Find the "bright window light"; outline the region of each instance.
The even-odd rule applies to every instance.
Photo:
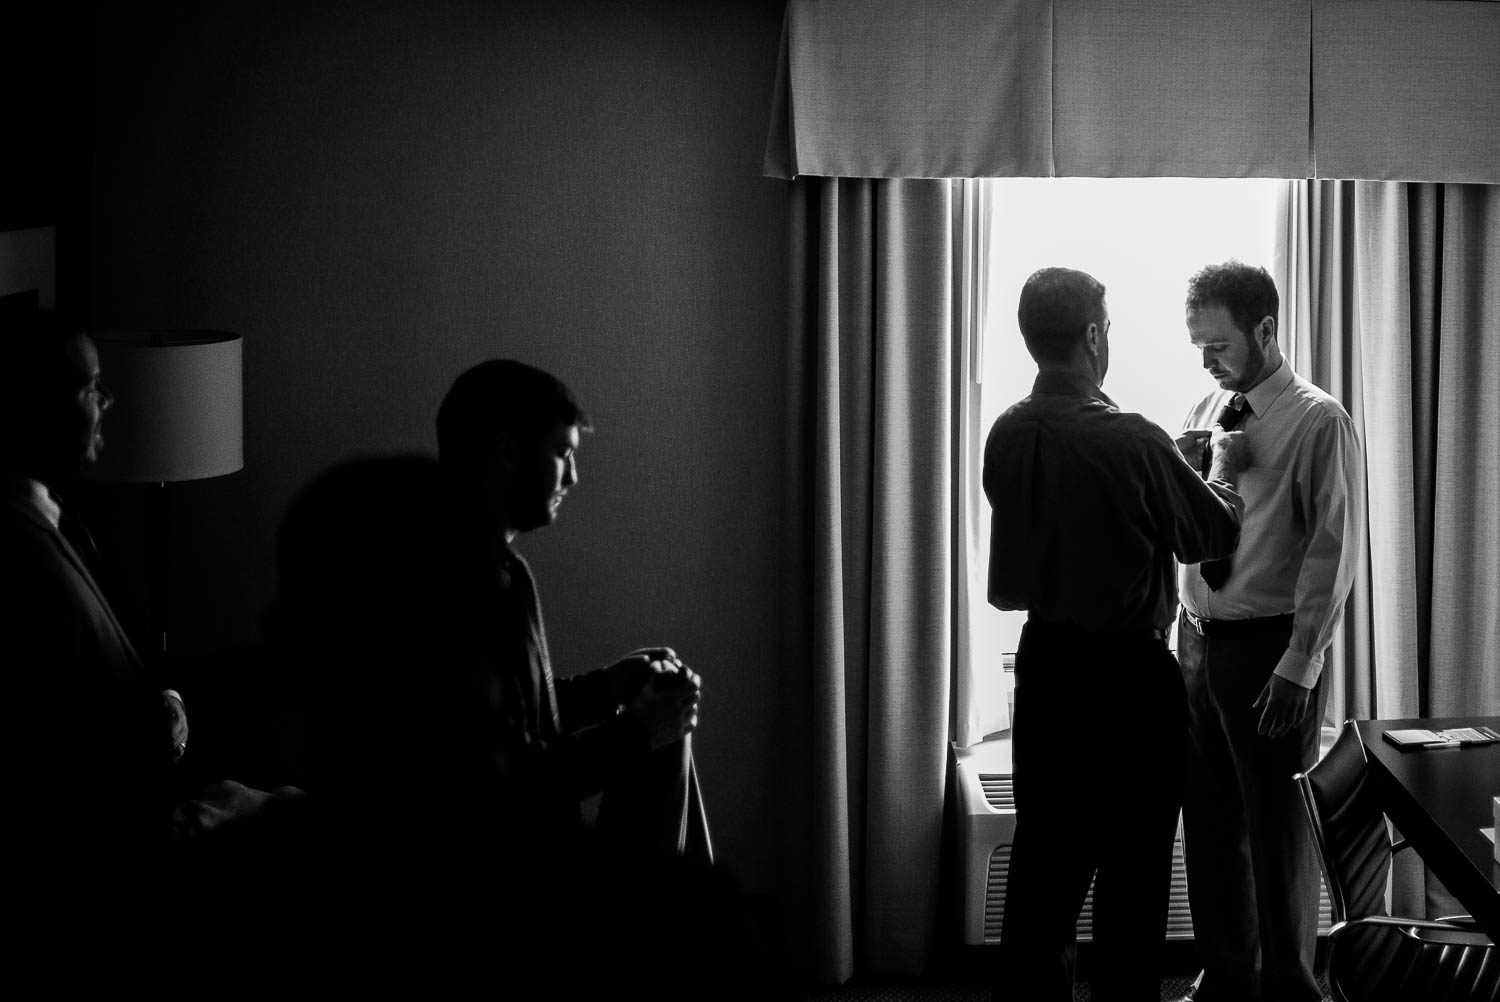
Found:
[[[1285,181],[1234,179],[1156,179],[1026,178],[992,180],[987,311],[983,351],[980,448],[992,422],[1003,410],[1029,393],[1036,371],[1016,325],[1016,308],[1025,279],[1041,267],[1062,266],[1086,271],[1104,284],[1110,319],[1110,366],[1103,388],[1122,410],[1139,412],[1175,435],[1191,406],[1216,387],[1189,342],[1184,320],[1184,302],[1188,278],[1205,265],[1234,259],[1274,270],[1277,192]],[[977,598],[974,620],[976,657],[999,668],[1002,654],[1014,652],[1026,613],[1002,613],[985,604],[982,592]],[[988,554],[989,507],[981,492],[982,552]]]

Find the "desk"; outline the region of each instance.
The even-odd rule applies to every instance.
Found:
[[[1500,743],[1458,748],[1400,750],[1381,736],[1386,729],[1489,726],[1500,730],[1500,717],[1356,721],[1386,814],[1398,830],[1493,941],[1500,943],[1500,864],[1495,863],[1493,845],[1478,829],[1493,826],[1492,798],[1500,792]]]

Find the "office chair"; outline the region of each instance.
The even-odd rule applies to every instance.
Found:
[[[1338,1002],[1442,1002],[1497,1002],[1500,998],[1500,950],[1464,917],[1436,920],[1390,917],[1385,902],[1393,853],[1408,847],[1404,840],[1394,843],[1369,773],[1363,743],[1352,721],[1347,721],[1330,751],[1311,769],[1296,776],[1319,855],[1335,919],[1328,936],[1327,977],[1329,986]]]

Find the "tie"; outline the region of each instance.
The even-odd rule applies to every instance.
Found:
[[[1242,394],[1235,393],[1220,411],[1216,419],[1216,425],[1226,431],[1232,431],[1251,411],[1247,401]],[[1206,447],[1201,462],[1200,472],[1206,479],[1211,466],[1211,451]]]
[[[1216,420],[1217,425],[1227,432],[1232,430],[1252,411],[1242,393],[1235,393],[1220,412]],[[1232,556],[1214,560],[1205,561],[1200,564],[1200,575],[1211,590],[1218,590],[1230,574]],[[1204,476],[1211,462],[1209,452],[1205,449],[1204,466]]]

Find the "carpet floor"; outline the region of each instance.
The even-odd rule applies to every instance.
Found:
[[[834,987],[803,987],[795,1002],[990,1002],[991,984],[996,959],[993,946],[944,949],[930,972],[922,977],[890,975],[858,975],[843,985]],[[1201,964],[1190,941],[1168,943],[1163,962],[1160,999],[1164,1002],[1181,998],[1198,974]],[[1091,1002],[1089,983],[1089,945],[1080,944],[1074,1002]],[[1327,961],[1321,941],[1314,969],[1322,972]],[[1319,976],[1325,1002],[1332,1002],[1325,978]]]
[[[980,982],[888,977],[867,977],[854,979],[840,987],[804,989],[797,1002],[991,1002],[990,985]],[[1196,974],[1163,977],[1160,998],[1163,1002],[1179,999],[1187,990]],[[1089,1002],[1091,995],[1087,982],[1081,982],[1075,986],[1074,1002]],[[1332,999],[1323,985],[1325,1002]]]

